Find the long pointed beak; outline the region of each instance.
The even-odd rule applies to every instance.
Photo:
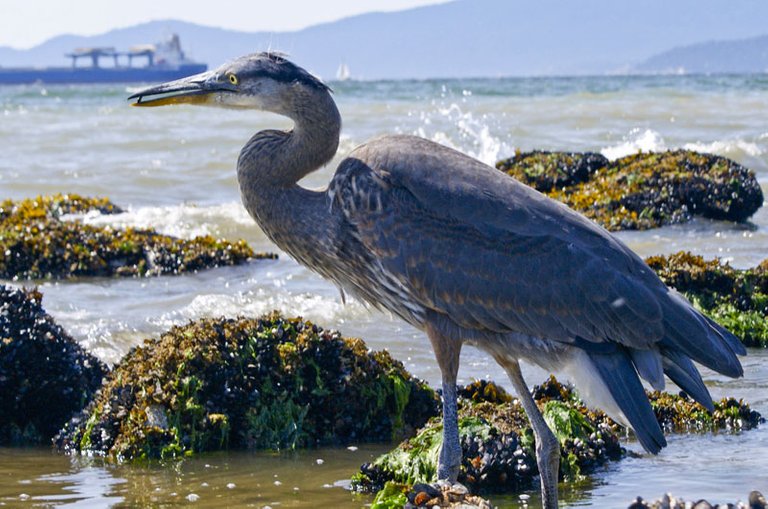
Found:
[[[144,89],[130,96],[128,100],[136,100],[131,105],[136,106],[145,106],[149,107],[176,104],[208,104],[217,93],[234,91],[225,83],[221,82],[214,71],[209,71]]]

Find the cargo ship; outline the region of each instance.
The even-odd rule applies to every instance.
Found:
[[[192,61],[187,58],[182,50],[178,35],[174,34],[168,40],[155,44],[135,46],[124,52],[117,51],[112,47],[77,48],[72,52],[65,55],[73,61],[69,67],[21,68],[8,68],[0,67],[0,84],[26,84],[35,83],[58,84],[148,82],[167,81],[206,71],[208,65]],[[108,65],[103,66],[103,59],[107,59]],[[135,60],[139,60],[139,65],[135,65]]]

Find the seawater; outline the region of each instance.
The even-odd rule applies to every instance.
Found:
[[[599,151],[611,159],[639,151],[686,148],[728,156],[753,170],[768,193],[768,75],[743,75],[440,80],[331,83],[344,120],[339,155],[329,166],[305,178],[304,186],[324,187],[344,154],[371,137],[388,133],[416,134],[453,147],[491,164],[519,149]],[[290,121],[264,113],[188,107],[137,109],[125,102],[134,86],[29,86],[0,87],[0,199],[63,192],[108,196],[127,211],[117,216],[89,215],[79,219],[96,224],[149,227],[184,238],[202,234],[245,239],[257,250],[277,251],[241,207],[234,168],[240,148],[257,129],[290,127]],[[280,259],[174,277],[39,282],[46,309],[87,348],[109,363],[115,363],[129,348],[175,325],[205,316],[255,315],[277,309],[365,339],[372,349],[388,348],[411,372],[436,386],[440,377],[426,338],[406,324],[352,301],[343,306],[335,288],[280,253]],[[0,450],[0,505],[38,507],[225,506],[362,507],[371,499],[354,497],[343,489],[356,467],[383,451],[385,446],[359,446],[359,450],[325,449],[280,454],[260,452],[209,455],[175,464],[144,467],[110,465],[96,459],[62,457],[44,449]],[[667,491],[689,498],[704,496],[715,502],[743,499],[751,488],[768,492],[768,431],[764,428],[739,434],[671,436],[663,454],[614,463],[565,495],[571,507],[622,507],[637,495],[652,499]],[[768,257],[768,211],[762,210],[746,225],[705,220],[643,232],[624,232],[617,235],[643,256],[686,249],[709,257],[718,256],[738,267],[751,267]],[[712,395],[744,397],[759,411],[768,415],[768,354],[754,349],[745,360],[745,378],[735,381],[704,371]],[[500,369],[479,351],[464,350],[460,382],[489,377],[508,386]],[[542,382],[547,373],[531,367],[524,371],[530,384]],[[518,497],[492,497],[500,507],[518,507]]]

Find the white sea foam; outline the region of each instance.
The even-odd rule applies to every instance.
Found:
[[[728,157],[738,156],[743,154],[748,156],[757,157],[763,155],[764,151],[761,147],[754,143],[739,139],[734,139],[730,140],[717,140],[709,143],[699,142],[685,144],[682,148],[695,151],[720,155]]]
[[[633,128],[620,144],[613,146],[601,149],[601,153],[610,160],[614,160],[629,155],[634,154],[640,151],[647,152],[657,152],[667,150],[666,144],[660,133],[651,129],[647,129]]]
[[[94,211],[84,215],[68,215],[64,219],[81,219],[86,224],[124,228],[152,228],[160,233],[182,238],[191,238],[201,235],[217,235],[220,224],[234,223],[239,226],[253,226],[253,220],[240,203],[233,202],[210,206],[199,206],[192,204],[183,204],[172,206],[144,207],[130,208],[123,213],[106,215]]]
[[[265,288],[259,288],[254,290],[232,294],[205,294],[196,296],[189,304],[179,309],[166,313],[154,320],[154,325],[165,328],[187,321],[206,316],[258,316],[277,310],[292,316],[300,316],[323,325],[341,324],[351,317],[364,317],[369,313],[364,305],[348,297],[345,305],[339,298],[331,299],[326,296],[308,293],[295,294],[285,291],[276,291]]]
[[[616,159],[639,152],[658,152],[676,148],[668,145],[660,133],[652,129],[633,128],[622,142],[616,145],[603,148],[600,152],[612,161]],[[704,142],[700,141],[685,143],[680,148],[699,152],[719,155],[727,157],[738,157],[743,155],[757,157],[764,154],[765,150],[756,143],[737,138]]]

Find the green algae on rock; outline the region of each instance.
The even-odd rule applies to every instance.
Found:
[[[513,400],[502,388],[491,382],[481,381],[460,389],[459,430],[462,453],[462,462],[458,482],[466,486],[474,493],[486,491],[519,491],[531,487],[537,473],[533,434],[524,411],[518,401]],[[575,480],[599,465],[623,455],[616,432],[605,423],[593,419],[574,397],[566,402],[558,401],[544,402],[543,413],[560,440],[563,453],[561,461],[561,478]],[[434,482],[442,436],[442,421],[435,417],[416,436],[402,443],[392,451],[361,467],[361,471],[352,478],[353,489],[365,492],[377,492],[389,481],[408,485]],[[491,394],[491,401],[483,401],[481,394]],[[560,385],[554,379],[548,383]]]
[[[460,389],[459,427],[463,455],[459,481],[473,492],[517,492],[532,487],[537,473],[534,450],[534,438],[525,414],[518,402],[513,400],[503,389],[492,382],[480,381]],[[620,446],[618,438],[624,430],[600,410],[592,410],[583,404],[571,386],[558,383],[553,376],[544,383],[534,387],[532,392],[547,422],[561,443],[560,480],[577,481],[607,462],[625,457],[626,451]],[[434,482],[441,440],[442,422],[435,417],[412,438],[402,443],[394,450],[365,465],[352,478],[353,489],[364,492],[376,492],[394,482],[405,493],[412,484]],[[752,428],[765,420],[744,402],[727,399],[715,403],[715,412],[711,415],[701,406],[683,395],[652,393],[649,397],[658,420],[668,432],[696,432],[720,430],[742,430]],[[482,394],[490,394],[490,401],[483,401]],[[376,498],[387,508],[383,495]],[[390,492],[394,497],[398,493],[390,487]]]
[[[744,270],[736,269],[718,259],[705,260],[703,257],[686,252],[679,252],[666,256],[652,256],[645,260],[667,285],[676,289],[687,297],[700,310],[738,336],[746,347],[768,347],[768,258],[756,267]]]
[[[63,221],[62,215],[95,211],[107,214],[120,213],[121,209],[104,198],[86,198],[72,194],[40,197],[18,201],[7,200],[0,203],[0,279],[17,279],[64,278],[86,276],[141,276],[182,273],[220,266],[241,264],[252,258],[276,258],[274,254],[255,254],[245,241],[230,242],[209,236],[201,236],[187,240],[159,234],[153,231],[129,228],[124,229],[87,225],[79,221]]]
[[[400,438],[438,413],[434,391],[411,375],[385,351],[371,353],[362,340],[345,338],[305,321],[272,314],[258,319],[204,319],[171,329],[156,340],[133,349],[111,372],[98,396],[81,416],[69,423],[56,440],[60,449],[110,456],[123,459],[171,457],[224,448],[287,448],[366,441],[382,441]]]
[[[746,402],[732,398],[725,398],[714,402],[715,410],[711,414],[700,405],[683,394],[675,395],[663,392],[655,391],[648,395],[657,419],[665,431],[678,433],[701,432],[724,430],[737,430],[751,429],[766,421],[757,411],[752,410]]]
[[[522,153],[497,163],[497,168],[576,210],[610,230],[645,229],[689,221],[695,215],[721,220],[745,221],[763,205],[763,194],[753,172],[733,161],[724,157],[685,150],[675,150],[659,153],[639,153],[608,162],[596,154],[537,152]]]
[[[538,151],[524,152],[516,151],[514,156],[498,162],[495,167],[500,170],[541,192],[548,193],[554,190],[589,181],[595,172],[609,165],[609,160],[604,156],[598,153],[589,152],[583,153]]]
[[[99,387],[107,369],[99,360],[88,353],[57,324],[42,308],[42,296],[37,290],[24,290],[0,284],[0,444],[36,444],[48,442],[63,424],[83,408]]]

